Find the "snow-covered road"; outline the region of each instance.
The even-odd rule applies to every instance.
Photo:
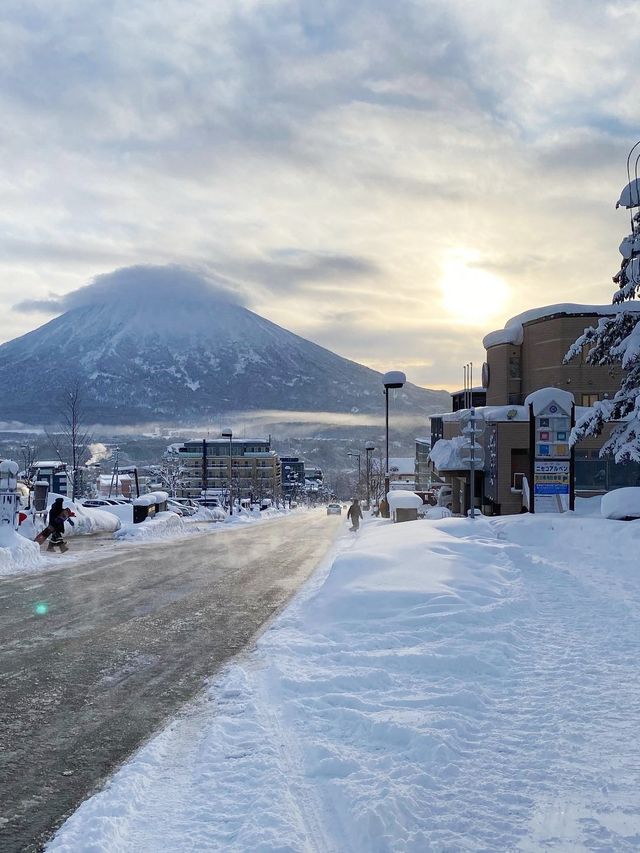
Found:
[[[529,516],[491,521],[458,519],[397,525],[369,522],[358,541],[344,539],[344,550],[272,626],[248,661],[231,666],[210,688],[209,701],[173,723],[118,772],[108,789],[83,805],[52,842],[51,851],[305,851],[371,853],[406,851],[640,850],[640,679],[640,576],[637,559],[640,525],[594,518]]]

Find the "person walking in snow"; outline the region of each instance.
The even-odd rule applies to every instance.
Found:
[[[58,546],[63,554],[68,549],[63,539],[65,520],[69,519],[73,514],[69,509],[63,507],[63,498],[59,497],[54,502],[49,512],[48,525],[48,529],[51,530],[51,538],[47,550],[53,551]],[[70,521],[71,525],[74,522]]]
[[[359,502],[355,497],[347,513],[347,519],[351,521],[352,525],[351,529],[356,533],[358,530],[360,521],[363,517]]]

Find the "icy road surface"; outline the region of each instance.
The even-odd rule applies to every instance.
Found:
[[[242,853],[434,853],[530,851],[640,851],[640,572],[639,568],[640,522],[625,523],[570,515],[402,523],[368,522],[357,540],[348,538],[329,572],[319,573],[260,639],[256,651],[225,669],[209,689],[209,700],[174,721],[118,772],[105,790],[82,805],[54,839],[49,853],[191,853],[198,850]]]
[[[0,850],[4,852],[40,850],[40,843],[86,795],[204,684],[204,680],[244,647],[312,572],[334,538],[340,522],[318,511],[159,544],[104,547],[92,557],[88,554],[69,560],[58,570],[0,580]]]

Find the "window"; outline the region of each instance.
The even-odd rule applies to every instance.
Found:
[[[584,407],[590,407],[594,405],[599,399],[599,393],[583,393],[581,405]]]

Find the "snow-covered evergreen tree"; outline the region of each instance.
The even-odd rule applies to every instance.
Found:
[[[565,364],[587,349],[586,362],[596,366],[620,363],[624,371],[621,386],[612,399],[597,402],[585,415],[578,419],[571,438],[573,444],[588,436],[599,435],[607,422],[615,421],[620,422],[602,448],[601,455],[613,455],[617,462],[640,461],[640,314],[634,304],[635,310],[624,310],[624,303],[635,299],[640,289],[640,179],[635,177],[624,189],[616,207],[623,207],[631,211],[631,233],[621,243],[622,264],[613,279],[616,289],[612,302],[617,307],[612,316],[602,317],[594,327],[587,328],[572,346],[565,357]]]

